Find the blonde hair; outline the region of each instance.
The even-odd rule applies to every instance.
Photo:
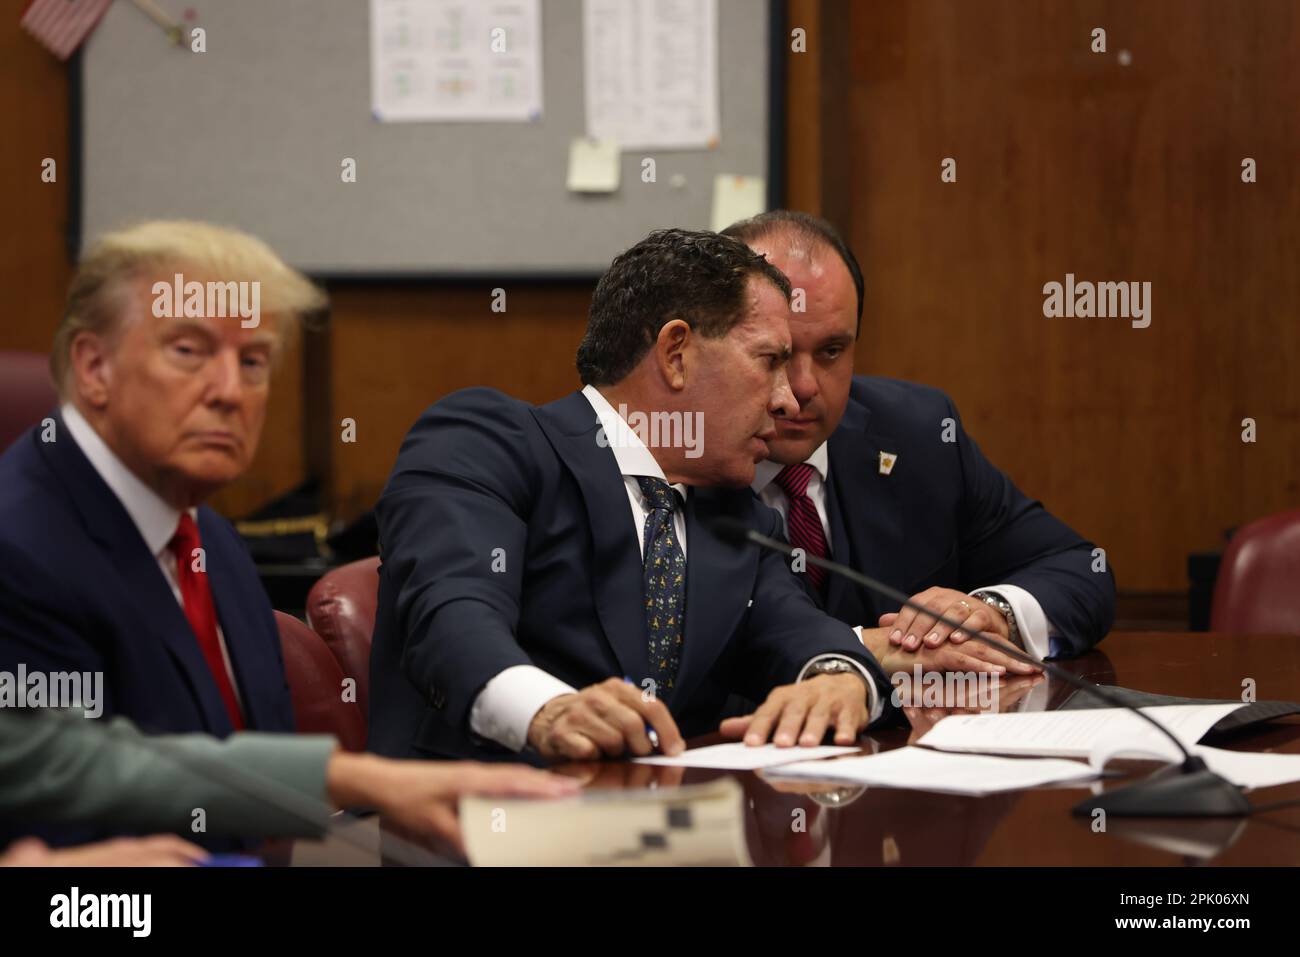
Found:
[[[296,335],[301,321],[322,315],[328,304],[326,294],[298,271],[290,267],[262,240],[235,229],[198,221],[156,219],[101,236],[80,261],[70,285],[63,316],[56,331],[50,357],[50,368],[56,386],[63,392],[69,371],[72,342],[83,330],[107,335],[122,317],[132,281],[144,278],[171,278],[171,273],[187,270],[224,281],[259,281],[262,311],[282,317],[278,325],[281,347],[287,346]]]

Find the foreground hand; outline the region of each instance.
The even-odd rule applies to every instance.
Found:
[[[545,759],[594,760],[602,756],[619,757],[628,751],[637,756],[649,756],[654,749],[645,729],[648,723],[657,733],[661,752],[666,755],[676,755],[684,749],[684,742],[668,709],[657,697],[644,695],[641,689],[617,678],[611,678],[572,694],[561,695],[549,701],[538,711],[528,730],[528,741]]]
[[[1008,639],[1009,627],[1004,617],[996,610],[981,600],[953,589],[934,587],[910,597],[912,601],[962,624],[961,630],[955,630],[940,622],[933,616],[905,607],[898,612],[881,615],[878,625],[890,627],[890,642],[914,652],[923,645],[936,648],[948,640],[958,643],[965,641],[971,632],[988,632],[1004,640]]]
[[[38,839],[28,838],[14,842],[0,857],[0,866],[122,867],[143,866],[189,866],[198,864],[210,857],[207,851],[174,835],[158,835],[142,838],[120,838],[69,848],[51,849]]]
[[[521,765],[468,762],[397,761],[366,754],[339,752],[332,755],[327,768],[327,787],[331,801],[340,807],[361,806],[375,807],[385,819],[418,836],[444,842],[463,854],[457,806],[461,796],[480,796],[524,798],[554,798],[574,795],[581,788],[577,782],[540,770]]]
[[[791,747],[797,742],[801,747],[813,747],[821,744],[828,727],[835,727],[835,745],[851,746],[869,720],[867,689],[861,678],[854,674],[823,675],[774,689],[763,704],[752,714],[724,720],[719,730],[726,737],[741,738],[748,747],[762,745],[771,738],[778,747]]]
[[[875,629],[862,629],[863,643],[890,677],[902,673],[911,674],[919,664],[923,673],[936,672],[967,673],[991,672],[995,674],[1036,675],[1042,672],[1041,667],[1023,662],[981,642],[973,641],[955,644],[948,642],[932,647],[922,645],[915,652],[892,643],[889,626]]]

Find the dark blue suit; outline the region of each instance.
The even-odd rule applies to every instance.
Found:
[[[648,673],[648,639],[643,607],[642,561],[627,492],[613,452],[597,443],[597,415],[580,392],[538,408],[485,388],[455,392],[426,411],[408,434],[378,508],[382,565],[371,665],[370,747],[381,754],[500,758],[506,750],[478,739],[470,731],[470,707],[487,681],[509,666],[532,663],[576,688],[625,674],[638,681]],[[780,520],[748,490],[692,489],[685,504],[687,576],[684,646],[675,688],[665,700],[685,736],[715,731],[732,690],[761,701],[777,685],[792,683],[807,660],[826,651],[850,656],[870,669],[887,696],[886,677],[849,628],[820,612],[778,555],[731,547],[713,536],[705,524],[715,516],[732,516],[774,535]]]
[[[83,455],[60,418],[55,416],[56,442],[42,442],[39,427],[20,437],[0,459],[0,670],[14,671],[20,661],[31,671],[98,671],[104,673],[104,717],[123,715],[150,732],[207,732],[223,738],[233,730],[213,678],[180,604],[125,508]],[[197,515],[213,596],[250,731],[293,731],[294,723],[277,630],[270,605],[248,553],[232,526],[210,509],[201,506]]]
[[[1093,546],[1025,495],[985,457],[963,428],[953,402],[938,389],[898,380],[860,376],[854,378],[846,413],[828,442],[829,472],[827,503],[833,558],[912,595],[935,585],[968,592],[978,587],[1004,583],[1021,587],[1033,595],[1060,636],[1061,654],[1082,654],[1105,636],[1114,619],[1115,583],[1108,561],[1104,572],[1093,572]],[[846,622],[874,626],[880,614],[898,610],[897,604],[875,599],[846,581],[831,576],[825,600],[827,611]],[[879,455],[883,451],[899,455],[890,476],[880,474]],[[943,441],[944,418],[953,420],[955,442]]]

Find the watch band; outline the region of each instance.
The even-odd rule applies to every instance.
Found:
[[[1009,602],[999,592],[988,590],[981,590],[972,594],[972,597],[978,598],[1003,615],[1008,625],[1008,640],[1018,648],[1024,651],[1024,646],[1014,612]]]

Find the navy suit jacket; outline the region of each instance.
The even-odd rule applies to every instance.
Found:
[[[494,758],[509,752],[479,738],[470,732],[470,708],[487,681],[508,667],[531,663],[579,689],[608,678],[649,674],[648,634],[643,611],[642,561],[626,489],[612,450],[597,443],[597,415],[580,392],[538,408],[484,388],[452,393],[425,412],[408,434],[378,507],[381,560],[379,604],[371,658],[370,748],[382,754]],[[687,579],[684,645],[675,688],[663,698],[685,736],[715,731],[732,690],[761,701],[777,685],[792,683],[808,659],[827,652],[849,656],[869,668],[886,699],[890,689],[883,673],[849,628],[820,611],[777,554],[726,545],[707,529],[711,518],[730,515],[770,534],[778,534],[779,516],[762,506],[750,490],[692,489],[685,504]]]
[[[1033,595],[1059,635],[1061,654],[1082,654],[1102,639],[1114,620],[1115,582],[1107,560],[1104,572],[1094,572],[1094,547],[1024,494],[985,457],[964,429],[954,403],[939,389],[898,380],[861,376],[854,378],[846,411],[828,444],[829,468],[827,503],[833,558],[912,595],[936,585],[966,592],[985,585],[1016,584]],[[830,613],[851,624],[875,626],[880,614],[898,610],[898,604],[875,598],[845,580],[831,576],[824,603]],[[899,455],[890,475],[879,474],[880,452]],[[955,442],[942,441],[943,419],[953,419]]]
[[[0,458],[0,670],[14,671],[21,661],[31,671],[103,672],[103,717],[126,716],[148,732],[206,732],[222,738],[233,731],[220,694],[184,612],[128,513],[73,440],[60,417],[55,416],[55,441],[43,443],[39,426],[20,437]],[[292,708],[272,609],[247,550],[231,525],[207,507],[199,507],[197,519],[214,599],[250,731],[294,731]]]

